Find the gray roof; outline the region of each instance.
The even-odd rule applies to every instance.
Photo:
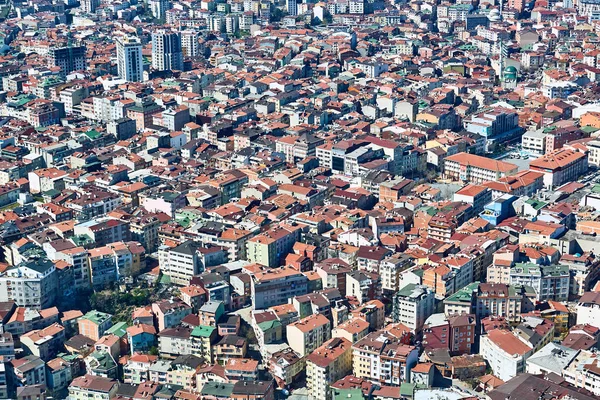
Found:
[[[560,376],[562,372],[576,356],[579,352],[579,350],[575,350],[562,345],[551,342],[527,359],[527,364],[533,364],[545,370],[557,373]]]

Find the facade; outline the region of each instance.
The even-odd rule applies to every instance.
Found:
[[[179,285],[188,285],[192,277],[199,274],[204,270],[204,266],[198,253],[201,244],[190,240],[185,242],[174,248],[165,250],[167,254],[165,258],[166,262],[162,264],[162,272],[170,277],[172,282]]]
[[[567,301],[569,297],[570,279],[569,267],[565,265],[538,265],[527,263],[518,263],[510,269],[510,284],[515,285],[526,285],[531,287],[536,291],[538,301],[554,300],[552,301]]]
[[[532,355],[533,349],[508,330],[495,329],[490,331],[485,335],[481,337],[481,345],[480,353],[490,365],[493,371],[494,375],[503,380],[507,381],[521,373],[525,372],[527,359]]]
[[[323,314],[314,314],[291,324],[286,327],[286,334],[289,345],[295,351],[302,356],[310,354],[324,343],[331,338],[331,323]]]
[[[251,296],[254,309],[262,309],[286,303],[291,298],[308,293],[308,278],[302,273],[297,270],[290,267],[281,267],[258,272],[251,277]]]
[[[112,316],[108,314],[97,311],[91,311],[87,313],[77,321],[78,325],[79,334],[83,335],[93,340],[98,341],[112,325]]]
[[[85,400],[91,397],[100,400],[108,400],[114,397],[118,388],[118,382],[112,379],[89,375],[85,375],[80,377],[75,378],[69,386],[69,398],[76,400]]]
[[[132,37],[116,38],[117,54],[117,64],[119,77],[129,82],[139,82],[143,81],[143,71],[142,48],[141,42],[138,38]]]
[[[180,34],[175,32],[159,31],[152,34],[152,68],[158,71],[173,70],[183,70],[183,54]]]
[[[579,300],[577,306],[577,325],[585,324],[589,324],[596,327],[600,318],[600,294],[593,292],[586,292]]]
[[[395,294],[393,302],[393,316],[394,322],[399,322],[405,325],[411,329],[417,331],[421,329],[426,319],[434,312],[435,306],[435,297],[430,288],[421,285],[409,284]]]
[[[287,254],[291,252],[293,246],[300,238],[300,229],[298,226],[280,225],[253,237],[247,241],[247,253],[248,261],[252,263],[257,263],[271,268],[279,266]]]
[[[538,159],[531,161],[530,166],[530,170],[544,174],[543,182],[545,187],[551,189],[573,181],[588,170],[588,158],[586,154],[564,148],[546,154]]]
[[[454,155],[446,157],[444,161],[444,176],[450,179],[463,181],[473,183],[481,183],[487,181],[495,181],[503,177],[513,175],[517,173],[517,166],[513,164],[501,161],[494,160],[471,154],[463,153],[459,153]]]
[[[398,386],[403,383],[410,381],[410,369],[418,363],[418,349],[413,346],[402,343],[401,340],[384,331],[377,331],[371,333],[361,340],[352,345],[352,351],[353,375],[359,378],[363,378],[383,385]]]
[[[74,71],[83,71],[86,67],[86,46],[81,45],[79,46],[72,46],[52,48],[49,51],[48,57],[49,61],[49,66],[55,67],[59,67],[63,75],[66,75]]]
[[[309,354],[306,359],[306,364],[307,386],[310,396],[317,400],[327,400],[331,398],[330,385],[345,376],[352,371],[352,344],[347,340],[343,338],[334,338],[329,340]]]
[[[513,286],[502,284],[481,283],[477,289],[475,303],[475,310],[476,314],[479,318],[489,316],[493,316],[515,318],[519,313],[524,312],[523,301],[523,295],[519,292]]]
[[[274,377],[280,387],[284,387],[293,383],[305,370],[306,366],[306,362],[305,358],[291,348],[287,348],[273,354],[269,361],[268,367],[269,371]]]
[[[199,44],[198,40],[199,38],[199,34],[192,30],[185,30],[180,32],[181,38],[183,55],[186,57],[197,57],[199,54]]]
[[[20,306],[38,309],[48,308],[54,304],[57,298],[58,284],[56,269],[54,264],[48,259],[43,258],[21,263],[8,269],[0,275],[0,301],[14,301]]]

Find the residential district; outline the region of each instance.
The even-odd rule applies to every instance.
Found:
[[[461,400],[591,400],[600,398],[600,0],[414,0],[409,2],[381,0],[0,0],[0,398],[23,400],[275,400]]]

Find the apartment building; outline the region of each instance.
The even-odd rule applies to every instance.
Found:
[[[507,381],[519,374],[525,372],[527,359],[533,354],[533,348],[517,337],[510,330],[494,329],[481,337],[480,342],[480,353],[490,365],[495,376],[505,381]]]
[[[577,307],[577,325],[588,324],[595,326],[600,325],[600,293],[592,292],[586,292],[581,297],[578,302]]]
[[[411,258],[403,254],[396,254],[392,256],[385,258],[381,263],[379,267],[379,272],[381,280],[382,290],[385,291],[394,293],[401,289],[402,280],[401,273],[414,265],[414,264]]]
[[[81,247],[74,247],[76,248],[67,249],[56,252],[56,258],[64,261],[73,266],[73,282],[76,289],[86,289],[90,287],[90,282],[88,258],[89,254],[85,248]]]
[[[478,287],[475,296],[475,312],[478,318],[490,316],[506,317],[511,319],[516,317],[523,312],[533,311],[533,305],[535,302],[536,294],[534,290],[529,291],[523,287],[516,287],[512,285],[489,283],[481,283]]]
[[[561,372],[566,381],[577,388],[585,389],[590,392],[595,396],[600,396],[600,362],[598,359],[596,352],[582,350],[577,352],[570,362]]]
[[[257,263],[272,268],[280,266],[287,255],[292,251],[294,244],[300,240],[301,227],[296,224],[292,225],[280,225],[253,237],[247,241],[247,253],[248,261],[252,263]]]
[[[169,254],[163,259],[167,261],[161,264],[161,272],[162,272],[170,277],[172,283],[180,285],[188,285],[192,277],[199,274],[205,269],[200,263],[200,258],[197,253],[202,244],[189,240],[173,248],[165,251]]]
[[[169,300],[165,300],[158,302],[152,304],[152,311],[156,317],[159,331],[176,326],[188,315],[192,314],[192,307],[191,307],[179,299],[171,299]]]
[[[425,321],[435,311],[435,296],[432,290],[428,287],[422,285],[408,284],[394,295],[393,302],[393,316],[394,322],[399,322],[411,329],[417,331],[421,329]]]
[[[377,331],[371,333],[361,340],[352,345],[352,349],[353,375],[359,378],[363,378],[383,385],[398,386],[405,382],[410,382],[410,369],[418,363],[418,349],[414,346],[405,344],[388,332],[384,331]]]
[[[26,333],[20,336],[20,340],[22,347],[26,348],[29,352],[47,362],[56,356],[61,349],[65,339],[65,328],[55,322],[53,325],[40,330],[34,330]]]
[[[96,244],[98,246],[105,246],[110,243],[119,242],[127,242],[131,240],[131,233],[129,227],[129,223],[120,220],[104,217],[95,219],[75,225],[74,230],[74,235],[86,235],[92,239]]]
[[[541,157],[530,162],[530,170],[544,174],[543,181],[546,188],[551,189],[562,185],[566,183],[574,181],[588,170],[588,156],[581,152],[562,148],[548,153]]]
[[[306,359],[289,347],[275,353],[269,358],[268,369],[271,374],[279,385],[290,385],[306,368]]]
[[[57,299],[58,285],[58,281],[55,264],[46,258],[36,258],[29,261],[23,262],[15,266],[8,267],[4,272],[0,274],[0,302],[14,301],[18,306],[40,309],[47,308],[53,305]]]
[[[119,386],[118,382],[115,380],[98,376],[86,375],[75,378],[68,387],[69,395],[69,399],[78,400],[86,400],[93,398],[96,400],[110,400],[115,396]]]
[[[251,296],[254,309],[263,309],[273,306],[287,303],[288,299],[308,293],[308,278],[302,272],[290,267],[282,267],[280,268],[268,269],[259,271],[253,274],[251,278]]]
[[[513,164],[463,152],[446,157],[444,163],[444,177],[448,179],[458,180],[473,183],[482,183],[486,181],[495,181],[503,177],[513,175],[518,172],[517,166]]]
[[[112,325],[112,315],[96,311],[90,311],[83,316],[77,321],[78,325],[79,334],[83,335],[97,342]]]
[[[570,276],[569,266],[557,264],[551,265],[538,265],[530,263],[518,263],[510,268],[510,284],[515,285],[526,285],[531,287],[536,291],[538,301],[544,301],[548,300],[559,301],[567,301],[569,296],[570,280]]]
[[[45,364],[42,359],[34,355],[29,355],[18,359],[14,359],[10,361],[10,366],[12,369],[12,385],[19,386],[40,385],[42,389],[46,389],[46,379]]]
[[[312,353],[316,349],[331,338],[331,323],[323,314],[314,314],[290,324],[286,327],[287,341],[292,349],[302,356]]]
[[[316,400],[328,400],[331,398],[330,385],[349,374],[352,370],[352,344],[347,339],[341,338],[333,338],[324,343],[307,356],[306,361],[306,381],[309,395]]]
[[[317,147],[323,145],[324,139],[316,137],[310,134],[303,134],[299,136],[293,135],[280,138],[276,141],[276,151],[283,153],[286,157],[286,161],[289,163],[294,163],[298,161],[303,160],[308,157],[315,156]]]
[[[475,343],[476,333],[476,317],[472,314],[463,314],[447,316],[443,314],[433,314],[426,322],[423,329],[423,338],[422,342],[425,349],[448,349],[451,355],[471,354],[471,350]]]
[[[492,201],[492,191],[488,188],[486,186],[469,184],[458,190],[454,195],[454,201],[463,202],[472,205],[472,214],[478,214],[483,211],[485,205]]]

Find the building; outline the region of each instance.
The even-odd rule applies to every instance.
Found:
[[[247,258],[250,263],[257,263],[272,268],[281,265],[287,255],[292,251],[294,244],[300,240],[300,226],[280,225],[253,237],[247,241]]]
[[[181,38],[183,55],[186,57],[196,57],[200,54],[199,47],[199,33],[193,30],[185,30],[180,32]]]
[[[507,381],[521,373],[525,372],[527,359],[533,354],[533,348],[517,337],[510,330],[494,329],[481,337],[480,342],[480,353],[490,365],[495,376],[505,381]]]
[[[275,400],[275,391],[274,393],[275,386],[273,380],[267,381],[262,381],[258,380],[253,382],[243,381],[239,381],[235,383],[232,391],[228,398],[234,400]]]
[[[159,331],[179,325],[182,319],[192,313],[192,307],[177,299],[170,299],[157,302],[152,304],[152,311],[155,315]]]
[[[560,376],[580,351],[572,349],[553,342],[548,344],[532,355],[526,362],[526,372],[528,373],[537,375],[542,374],[546,375],[552,373],[554,373]]]
[[[513,175],[518,172],[517,166],[513,164],[484,157],[472,154],[464,153],[459,153],[445,158],[444,163],[444,176],[450,179],[463,181],[473,183],[482,183],[488,181],[495,181],[503,177]]]
[[[600,328],[600,293],[594,292],[588,292],[583,294],[579,300],[577,306],[577,325],[588,324]]]
[[[98,376],[86,375],[75,378],[68,387],[69,395],[69,399],[78,400],[85,400],[92,398],[99,400],[110,400],[115,396],[119,386],[118,382],[112,379]]]
[[[170,9],[171,5],[169,0],[150,0],[149,3],[152,14],[156,19],[162,21],[166,19],[166,12]]]
[[[49,50],[48,57],[49,67],[59,67],[62,75],[66,75],[74,71],[84,71],[86,68],[86,46],[82,45],[77,46],[54,47]]]
[[[65,339],[65,328],[55,322],[53,325],[40,330],[34,330],[26,333],[20,336],[21,345],[28,350],[29,353],[38,357],[47,362],[56,356],[63,346]]]
[[[381,279],[378,273],[356,270],[346,274],[346,291],[345,295],[348,297],[355,298],[360,305],[370,300],[373,300],[381,297],[382,293]]]
[[[128,82],[139,82],[143,81],[143,72],[142,45],[140,39],[135,37],[116,37],[117,58],[118,76]]]
[[[513,318],[517,317],[522,312],[533,311],[533,302],[529,310],[527,307],[527,301],[534,301],[536,294],[533,290],[532,293],[524,293],[524,288],[517,288],[511,285],[487,283],[480,283],[475,294],[475,311],[478,318],[490,316]]]
[[[347,339],[341,338],[333,338],[324,343],[307,356],[306,361],[306,381],[309,395],[316,400],[328,400],[331,398],[330,385],[349,374],[352,370],[352,344]]]
[[[464,202],[472,206],[472,212],[478,214],[484,210],[484,206],[492,201],[492,191],[488,187],[480,185],[475,185],[469,184],[459,190],[454,194],[454,201]]]
[[[80,6],[83,12],[91,14],[94,14],[96,11],[100,6],[100,0],[83,0],[80,2]]]
[[[268,367],[269,371],[276,381],[279,387],[284,387],[292,384],[306,369],[306,359],[289,347],[273,354],[269,360]]]
[[[57,301],[58,284],[58,279],[55,264],[46,258],[37,258],[7,268],[0,276],[0,302],[14,301],[19,306],[37,309],[43,309],[52,306]]]
[[[290,347],[295,351],[302,356],[308,355],[324,343],[331,338],[331,322],[322,314],[314,314],[290,324],[286,328],[287,340]]]
[[[431,289],[425,286],[410,283],[394,295],[393,302],[393,316],[394,322],[399,322],[411,329],[417,331],[421,329],[425,321],[435,311],[435,296]]]
[[[175,70],[183,70],[183,54],[180,34],[176,32],[170,32],[163,30],[159,30],[159,31],[152,33],[152,68],[158,71]]]
[[[263,309],[273,306],[287,303],[288,299],[308,293],[308,278],[301,272],[291,267],[281,267],[257,272],[252,275],[251,284],[251,294],[252,304],[254,309]]]
[[[96,311],[90,311],[77,321],[78,325],[79,334],[87,337],[93,340],[98,341],[112,325],[112,315]]]
[[[443,314],[433,314],[426,322],[423,329],[423,338],[422,342],[425,349],[432,349],[447,348],[451,355],[471,354],[472,347],[474,348],[476,336],[476,317],[472,314],[463,314],[447,316]]]
[[[11,360],[9,364],[12,370],[12,375],[11,380],[15,386],[39,385],[43,388],[46,388],[46,379],[45,364],[42,359],[34,355],[29,355],[22,358]]]
[[[597,398],[600,394],[600,363],[597,357],[597,353],[585,350],[578,351],[574,357],[568,357],[572,355],[563,349],[564,354],[567,356],[562,359],[572,358],[565,368],[560,372],[567,382],[577,388],[582,388],[590,392],[594,395],[589,397]],[[558,367],[564,365],[564,361],[563,363],[558,363]]]
[[[173,248],[166,250],[165,262],[161,264],[161,272],[170,277],[172,283],[179,285],[189,285],[190,281],[193,276],[198,275],[204,271],[205,267],[202,263],[199,253],[199,249],[204,246],[200,243],[189,240]]]
[[[510,284],[515,285],[526,285],[532,287],[535,291],[537,295],[537,300],[542,301],[550,300],[557,301],[567,301],[569,296],[570,280],[570,273],[568,265],[538,265],[530,263],[516,263],[510,270]]]
[[[530,162],[530,170],[544,174],[543,182],[545,187],[551,189],[562,185],[566,183],[574,181],[588,170],[588,159],[587,155],[581,152],[564,148],[556,150]]]
[[[401,339],[395,337],[386,331],[377,331],[371,333],[361,340],[352,345],[353,376],[376,382],[382,385],[399,386],[403,383],[410,382],[410,369],[418,363],[418,349],[414,346],[402,343]]]

